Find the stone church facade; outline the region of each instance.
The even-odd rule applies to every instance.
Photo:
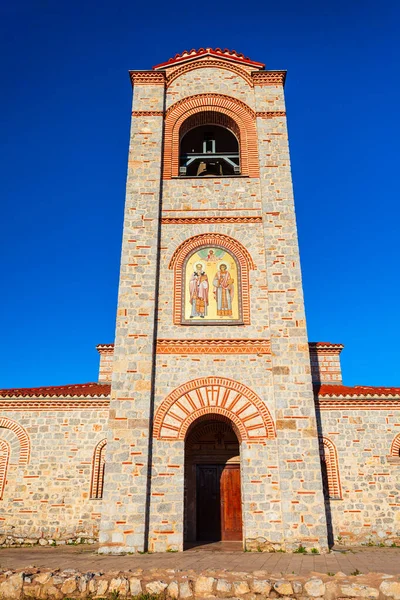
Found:
[[[301,545],[323,551],[336,540],[347,544],[400,542],[400,388],[344,387],[340,367],[341,344],[308,343],[295,218],[284,96],[285,71],[272,71],[234,51],[205,49],[183,53],[147,71],[130,72],[134,90],[115,344],[99,344],[100,368],[98,383],[0,391],[0,543],[70,543],[77,540],[98,541],[100,553],[183,551],[185,543],[215,540],[242,541],[244,549],[257,551],[294,550]]]

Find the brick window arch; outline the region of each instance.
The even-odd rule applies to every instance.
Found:
[[[218,233],[208,233],[194,236],[182,242],[174,252],[169,264],[169,269],[174,270],[174,307],[173,316],[175,324],[182,324],[184,317],[182,308],[184,292],[183,288],[184,284],[184,269],[186,260],[196,249],[200,249],[209,246],[216,246],[225,249],[229,254],[233,256],[238,266],[240,272],[241,286],[241,313],[242,323],[246,325],[250,324],[250,294],[249,271],[256,268],[251,256],[247,249],[240,242],[229,236]]]
[[[90,499],[101,499],[103,495],[104,480],[105,462],[105,455],[107,440],[103,438],[96,446],[94,450],[92,464],[91,484],[90,489]]]
[[[2,500],[5,486],[6,484],[7,471],[10,457],[10,447],[9,443],[2,439],[0,439],[0,500]]]
[[[320,439],[320,453],[323,481],[325,490],[328,494],[330,499],[342,499],[342,492],[340,480],[338,459],[337,452],[335,445],[330,439],[324,437]]]
[[[393,457],[400,458],[400,433],[394,437],[394,438],[391,445],[390,452],[390,457]]]
[[[191,424],[203,417],[211,418],[216,415],[220,418],[225,419],[231,423],[240,442],[245,441],[259,441],[275,437],[275,427],[269,411],[264,402],[248,387],[236,381],[221,377],[204,377],[186,383],[178,387],[166,397],[155,413],[153,436],[158,439],[171,440],[184,440]]]
[[[4,428],[4,432],[0,431],[1,437],[9,443],[10,447],[10,464],[13,464],[21,466],[25,466],[29,463],[30,455],[30,439],[28,434],[24,428],[17,422],[4,417],[5,418],[0,418],[0,430]]]
[[[181,141],[184,135],[190,130],[203,125],[217,125],[228,129],[240,140],[240,130],[236,122],[230,117],[222,113],[210,110],[196,113],[185,120],[179,130],[179,140]]]
[[[240,100],[221,94],[199,94],[182,99],[171,106],[166,112],[164,134],[164,148],[163,179],[170,179],[179,175],[179,150],[181,134],[181,128],[185,121],[198,113],[211,112],[226,116],[229,122],[235,122],[239,138],[241,173],[251,177],[259,177],[259,171],[256,124],[256,115],[250,107]]]

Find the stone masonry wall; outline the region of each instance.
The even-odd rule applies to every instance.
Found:
[[[155,386],[155,412],[161,406],[166,396],[180,385],[197,377],[224,376],[247,385],[261,397],[276,424],[278,437],[257,445],[241,443],[241,460],[244,544],[250,544],[257,536],[266,546],[284,544],[289,549],[303,543],[326,548],[325,514],[316,508],[323,502],[314,405],[313,401],[291,186],[290,167],[284,118],[261,120],[259,150],[262,179],[250,178],[175,179],[162,182],[162,216],[170,220],[162,226],[160,272],[158,337],[164,339],[277,339],[272,356],[205,354],[193,356],[178,354],[158,357]],[[196,327],[175,325],[173,321],[174,274],[167,268],[175,248],[198,233],[222,232],[237,240],[248,250],[256,265],[256,270],[250,272],[251,324],[246,326],[218,326]],[[182,442],[157,440],[154,444],[151,496],[150,547],[158,550],[181,549],[183,544],[183,468],[184,446]],[[167,90],[167,106],[178,100],[197,93],[219,93],[239,98],[253,108],[259,103],[261,110],[271,111],[284,109],[282,87],[252,88],[242,79],[223,69],[204,68],[177,78]],[[262,216],[266,223],[233,224],[210,223],[213,217]],[[194,219],[194,224],[178,223],[181,217]],[[272,160],[279,168],[273,175],[268,166]],[[270,147],[263,142],[266,135],[274,140]],[[280,399],[278,412],[276,408],[277,393]],[[165,462],[167,456],[173,458],[166,467]],[[209,220],[202,224],[202,216]]]
[[[186,73],[174,80],[169,87],[166,99],[166,104],[167,108],[179,100],[188,96],[203,93],[215,93],[224,94],[239,99],[254,109],[255,100],[253,90],[242,77],[224,69],[216,68],[203,68]]]
[[[36,598],[61,600],[66,597],[71,598],[112,598],[116,596],[126,598],[142,598],[146,595],[152,598],[190,600],[196,598],[240,598],[244,600],[252,600],[270,598],[294,599],[317,598],[329,600],[363,598],[371,600],[400,600],[400,583],[397,576],[380,573],[374,573],[349,576],[342,572],[336,573],[314,573],[307,576],[270,574],[265,570],[259,570],[249,573],[224,569],[203,570],[199,573],[193,570],[152,568],[148,570],[138,569],[126,571],[89,572],[85,573],[72,569],[58,569],[54,571],[29,567],[21,571],[0,571],[0,595],[5,600],[18,600],[26,598]]]
[[[106,458],[106,474],[100,538],[101,552],[144,551],[146,543],[146,515],[148,491],[149,432],[152,406],[151,398],[154,348],[155,307],[157,292],[161,163],[163,120],[160,112],[164,109],[164,85],[139,85],[135,87],[131,130],[119,289],[107,451]],[[143,114],[143,111],[154,111],[149,115]]]
[[[108,400],[98,401],[104,407],[92,407],[77,409],[76,405],[69,408],[40,410],[27,408],[22,411],[24,400],[16,400],[20,410],[1,410],[0,440],[4,440],[12,448],[3,495],[0,501],[0,544],[8,544],[16,542],[35,543],[39,540],[60,543],[79,539],[92,540],[97,539],[100,518],[101,500],[90,498],[90,490],[93,454],[96,444],[106,436],[108,413]],[[26,461],[21,455],[21,442],[13,430],[15,422],[27,432],[28,451]]]
[[[309,346],[311,369],[312,379],[313,383],[342,384],[342,376],[340,358],[340,354],[344,346],[336,344],[337,347],[324,348],[322,343],[318,344],[310,343]]]
[[[113,362],[114,354],[114,350],[113,346],[109,346],[105,347],[98,346],[97,348],[100,355],[99,368],[99,374],[98,381],[102,383],[111,382],[112,378]]]
[[[279,451],[282,496],[281,505],[287,547],[293,547],[301,542],[313,540],[324,547],[326,536],[326,520],[320,509],[323,499],[317,432],[310,372],[310,364],[294,206],[286,118],[282,116],[271,118],[258,117],[257,121],[263,218],[268,290],[276,420]],[[256,108],[267,106],[269,111],[284,109],[283,89],[278,86],[255,86]]]
[[[106,435],[109,402],[104,398],[102,408],[50,410],[2,410],[2,418],[23,427],[29,438],[29,462],[20,466],[21,444],[14,432],[7,427],[0,427],[0,439],[10,445],[11,453],[1,506],[0,529],[0,545],[23,543],[66,543],[78,540],[97,541],[102,500],[89,498],[94,448]],[[350,400],[348,409],[340,408],[331,398],[318,413],[322,436],[330,440],[336,448],[341,498],[329,500],[330,525],[334,543],[341,545],[377,544],[400,544],[400,457],[389,456],[393,440],[400,434],[399,409],[380,408],[371,401],[358,400],[359,409]],[[266,536],[277,548],[281,542],[279,477],[276,439],[263,444],[241,444],[241,461],[248,466],[242,472],[246,539],[261,547],[260,540]],[[171,550],[180,549],[183,523],[182,505],[184,442],[167,443],[157,439],[154,443],[151,528],[150,543],[150,551],[164,550],[166,537]],[[222,364],[234,368],[236,358],[209,357],[203,362],[193,356],[190,365],[185,364],[185,358],[177,356],[159,356],[157,371],[164,373],[156,399],[157,406],[163,397],[161,385],[168,389],[168,370],[176,385],[186,381],[181,369],[184,364],[189,380],[198,376],[199,362],[209,372],[216,372]],[[261,377],[256,375],[253,380],[248,373],[240,379],[258,393],[262,392]],[[254,359],[255,366],[268,374],[270,361],[268,357]],[[175,534],[168,533],[172,525]]]
[[[379,408],[379,404],[374,405],[374,400],[358,401],[360,409],[342,409],[334,400],[330,400],[320,411],[322,434],[334,443],[338,457],[338,467],[342,493],[342,499],[330,500],[329,504],[334,542],[346,545],[391,543],[400,541],[400,458],[389,458],[392,441],[400,432],[400,409]]]

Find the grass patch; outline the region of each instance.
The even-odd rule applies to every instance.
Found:
[[[307,553],[307,549],[304,546],[300,545],[293,553],[305,554]]]

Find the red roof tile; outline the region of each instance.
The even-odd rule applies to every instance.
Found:
[[[344,348],[344,345],[343,344],[327,342],[309,342],[309,346],[312,348],[319,347],[326,347],[342,349]]]
[[[226,58],[240,63],[259,68],[264,68],[265,64],[254,61],[240,53],[238,53],[234,50],[215,48],[216,49],[208,48],[201,48],[197,50],[193,49],[189,51],[184,50],[181,54],[177,54],[166,62],[154,66],[153,69],[160,69],[195,58],[202,57],[208,55],[214,56],[220,58]]]
[[[400,397],[400,387],[384,387],[362,386],[351,386],[337,385],[323,384],[314,388],[319,397],[349,397],[353,398],[378,397]]]
[[[111,387],[110,384],[90,383],[83,384],[75,384],[56,386],[29,388],[22,388],[0,389],[0,397],[90,397],[109,396]]]

